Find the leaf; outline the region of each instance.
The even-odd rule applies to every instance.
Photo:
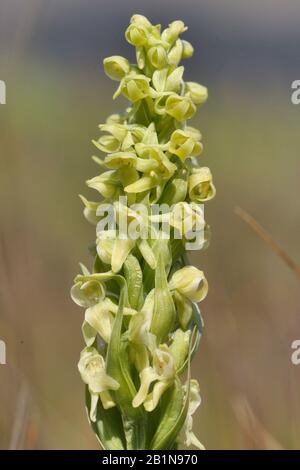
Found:
[[[167,337],[172,330],[174,326],[176,318],[176,311],[171,292],[170,292],[168,284],[164,260],[161,252],[159,255],[158,264],[155,274],[154,308],[151,326],[151,332],[156,336],[158,344],[162,343]]]
[[[108,348],[106,361],[108,374],[116,380],[120,385],[118,390],[111,392],[113,397],[121,411],[127,442],[127,449],[141,449],[145,448],[146,442],[146,417],[145,413],[141,407],[137,408],[132,408],[132,401],[137,392],[129,371],[129,364],[127,352],[127,339],[121,338],[125,291],[126,287],[122,287],[120,295],[119,308],[115,319],[110,342]]]
[[[87,386],[85,391],[87,413],[89,422],[99,441],[101,446],[105,450],[124,450],[126,447],[122,421],[120,413],[116,407],[105,410],[102,405],[101,400],[98,400],[97,415],[96,422],[91,422],[90,417],[91,397]]]
[[[165,394],[163,398],[162,409],[164,409],[163,413],[160,418],[160,422],[150,446],[151,450],[167,450],[171,449],[185,421],[187,410],[185,410],[184,401],[184,395],[182,386],[180,380],[177,378],[174,384]]]
[[[128,288],[128,299],[131,307],[137,310],[141,308],[143,301],[143,276],[141,268],[139,263],[136,257],[130,254],[127,258],[124,264],[124,273]]]

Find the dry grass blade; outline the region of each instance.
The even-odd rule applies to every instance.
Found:
[[[29,419],[30,409],[30,395],[29,388],[26,382],[24,381],[21,386],[18,397],[17,402],[15,417],[9,448],[9,450],[19,450],[23,448],[25,442]]]
[[[269,245],[271,249],[275,252],[294,273],[300,282],[300,266],[295,263],[294,261],[287,253],[273,238],[251,215],[244,210],[239,207],[235,207],[235,212],[246,224],[250,226],[255,233],[267,244]]]
[[[244,436],[247,441],[247,445],[252,448],[258,450],[284,450],[283,446],[268,432],[263,425],[255,415],[248,401],[245,397],[240,397],[235,399],[232,406],[237,420],[238,421]]]

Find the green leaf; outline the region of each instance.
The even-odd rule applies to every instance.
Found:
[[[116,407],[105,410],[102,405],[101,400],[98,400],[96,423],[91,422],[90,418],[91,396],[87,386],[86,387],[85,391],[87,413],[90,425],[94,431],[101,446],[104,450],[122,450],[126,449],[125,440],[122,421],[120,413]]]
[[[158,345],[159,344],[166,340],[167,336],[172,330],[175,324],[176,316],[176,311],[171,292],[169,290],[165,266],[164,260],[162,254],[159,254],[158,265],[155,274],[154,308],[151,326],[151,332],[156,336]]]
[[[130,254],[127,258],[124,264],[124,273],[128,288],[128,299],[131,307],[137,310],[141,308],[143,303],[143,276],[141,268],[138,259],[134,255]]]
[[[180,431],[184,423],[187,414],[187,410],[184,401],[184,395],[182,386],[180,380],[177,378],[173,386],[164,394],[161,407],[162,413],[160,418],[160,422],[150,446],[151,450],[167,450],[171,449],[175,442],[176,438]]]
[[[108,348],[106,361],[108,374],[116,380],[120,385],[119,389],[111,393],[114,399],[121,411],[128,450],[137,449],[144,449],[146,444],[146,415],[144,411],[141,407],[137,408],[133,408],[132,401],[137,392],[129,371],[129,364],[127,350],[128,340],[123,337],[121,338],[123,318],[124,300],[126,287],[122,287],[120,295],[119,308],[115,319],[110,342]]]

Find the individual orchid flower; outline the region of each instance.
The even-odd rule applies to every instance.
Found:
[[[167,97],[165,105],[165,112],[174,118],[179,122],[182,122],[192,118],[196,111],[196,107],[192,100],[187,96],[181,96],[176,94],[172,94]]]
[[[172,92],[176,93],[180,91],[181,86],[183,83],[182,76],[183,78],[184,67],[180,66],[171,71],[167,67],[161,70],[157,70],[154,72],[152,80],[153,86],[158,93],[158,97],[161,96],[169,96]],[[166,95],[163,94],[165,91]]]
[[[179,129],[174,131],[172,135],[170,140],[169,151],[177,156],[183,161],[188,157],[198,156],[202,153],[203,147],[202,143],[194,138],[193,134],[187,130],[181,130]]]
[[[122,94],[129,100],[134,103],[143,99],[149,96],[153,96],[154,92],[150,85],[150,79],[143,74],[139,74],[131,72],[124,77],[121,81],[120,85],[115,93],[113,97],[114,99]]]
[[[119,56],[110,56],[112,57],[105,58],[103,62],[105,73],[113,80],[120,81],[124,76],[128,74],[130,70],[130,66],[129,62],[126,58]]]
[[[109,343],[113,327],[114,320],[118,310],[118,306],[110,299],[107,297],[102,300],[96,304],[88,308],[85,313],[85,319],[82,328],[83,335],[87,346],[92,346],[96,338],[97,334],[107,343]],[[133,309],[126,307],[124,309],[124,315],[130,315],[134,316],[138,313]]]
[[[205,450],[204,446],[198,439],[193,432],[193,416],[196,411],[201,403],[200,388],[198,382],[192,378],[189,385],[189,402],[188,411],[185,423],[179,436],[177,440],[178,442],[183,444],[188,447],[193,446],[201,450]],[[184,385],[184,390],[187,395],[187,391],[188,385]]]
[[[100,281],[96,280],[88,280],[86,281],[79,281],[75,283],[71,289],[71,296],[73,301],[78,305],[82,307],[87,308],[91,307],[97,304],[97,303],[105,298],[105,288],[104,284]],[[83,273],[89,275],[89,270]]]
[[[145,368],[149,366],[149,352],[153,353],[156,346],[156,338],[154,334],[150,332],[151,324],[154,308],[154,289],[148,295],[140,312],[131,317],[128,330],[130,345],[130,355],[138,371],[140,372]]]
[[[177,291],[185,297],[193,302],[199,302],[203,300],[206,296],[208,291],[208,284],[203,272],[193,266],[185,266],[177,271],[173,274],[169,283],[169,287],[171,291]]]
[[[199,106],[206,102],[206,101],[208,97],[208,92],[206,87],[197,83],[193,82],[186,82],[186,85],[185,96],[189,96],[193,103]]]
[[[206,167],[199,168],[193,169],[192,173],[190,174],[188,183],[189,189],[189,196],[191,200],[202,203],[207,201],[211,199],[215,196],[216,190],[214,185],[212,181],[212,175],[210,169]]]
[[[120,184],[117,173],[116,171],[107,171],[87,181],[87,186],[98,191],[105,199],[107,199],[115,197],[119,190]]]
[[[90,412],[90,418],[92,422],[96,422],[97,412],[97,407],[98,399],[100,399],[105,410],[115,406],[115,404],[109,392],[111,390],[116,390],[120,387],[117,381],[116,381],[106,373],[104,359],[95,348],[85,348],[81,353],[78,368],[82,378],[83,382],[87,384],[92,398],[92,404]]]
[[[87,221],[94,225],[96,225],[99,220],[97,216],[97,210],[100,202],[96,202],[88,201],[84,196],[80,195],[79,196],[83,203],[85,207],[84,208],[83,214]]]
[[[143,404],[146,410],[149,412],[153,411],[156,407],[162,395],[173,382],[175,378],[176,369],[174,359],[167,346],[163,344],[153,352],[153,366],[147,367],[140,372],[140,381],[141,383],[140,388],[132,403],[133,407],[137,407]],[[154,382],[153,390],[149,393],[150,385]]]

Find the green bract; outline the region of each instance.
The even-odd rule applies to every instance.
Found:
[[[181,60],[193,56],[193,46],[179,36],[188,29],[182,21],[174,21],[162,32],[160,25],[153,25],[143,15],[134,15],[125,34],[126,40],[136,48],[136,64],[130,64],[128,60],[120,56],[104,58],[104,70],[111,79],[120,82],[113,98],[121,95],[129,100],[130,106],[121,114],[112,114],[100,128],[102,135],[92,143],[103,154],[92,158],[101,167],[101,173],[87,181],[87,186],[98,193],[99,200],[90,201],[81,195],[86,219],[97,227],[95,241],[91,250],[95,256],[92,272],[81,264],[82,274],[77,275],[70,293],[73,301],[85,309],[82,331],[85,343],[78,366],[82,378],[86,386],[86,404],[91,425],[104,449],[177,449],[179,445],[204,448],[192,431],[193,416],[200,403],[199,384],[190,377],[190,361],[198,346],[202,330],[202,321],[197,304],[206,297],[208,286],[203,272],[189,264],[185,250],[206,248],[210,229],[205,222],[202,204],[216,195],[210,168],[198,166],[198,159],[203,149],[200,132],[186,123],[207,99],[207,88],[194,82],[183,82],[184,67],[179,65]],[[108,209],[112,210],[114,225],[109,224]],[[124,236],[123,223],[132,230]],[[198,226],[203,228],[203,237],[198,239]],[[180,377],[187,371],[185,382]],[[189,245],[196,240],[194,248]]]

